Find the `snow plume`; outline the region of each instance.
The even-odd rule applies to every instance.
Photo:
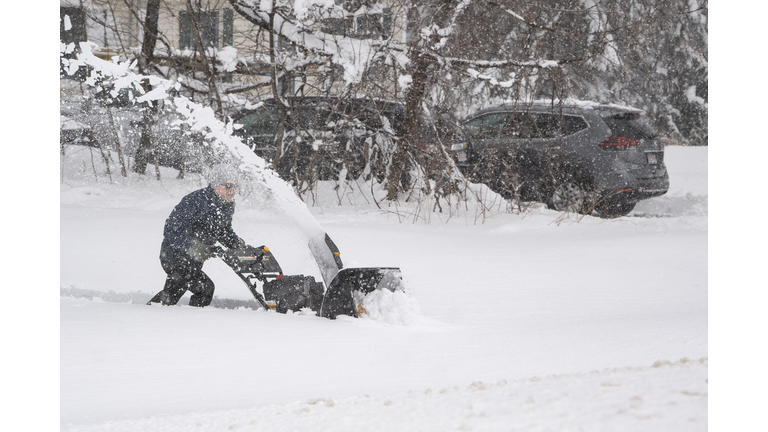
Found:
[[[178,112],[183,115],[193,130],[207,132],[205,137],[222,146],[234,160],[239,171],[243,172],[251,182],[250,186],[262,204],[266,202],[277,207],[285,213],[286,217],[291,218],[308,238],[308,246],[317,263],[326,285],[329,285],[338,270],[332,253],[325,244],[326,233],[309,211],[306,205],[295,193],[292,187],[266,166],[266,162],[249,149],[239,138],[232,135],[233,129],[232,122],[224,123],[216,119],[213,110],[209,107],[195,103],[184,97],[176,97],[174,103]]]
[[[264,160],[249,149],[238,137],[232,136],[233,126],[231,122],[225,123],[217,119],[211,108],[194,102],[183,96],[170,97],[169,92],[180,87],[178,82],[154,76],[144,76],[134,72],[136,63],[119,62],[116,57],[109,61],[102,60],[94,55],[92,49],[97,45],[85,41],[81,45],[82,51],[75,60],[61,59],[70,74],[75,73],[79,67],[92,67],[90,76],[85,83],[97,87],[101,81],[110,81],[114,86],[114,91],[132,87],[141,90],[141,80],[148,79],[153,86],[153,90],[136,99],[138,102],[164,100],[173,104],[177,111],[192,130],[201,132],[214,148],[218,158],[225,160],[234,165],[244,175],[243,180],[251,185],[243,185],[259,193],[261,202],[268,201],[284,212],[287,217],[293,220],[308,238],[308,246],[314,257],[327,286],[338,271],[332,252],[325,245],[326,233],[291,187],[269,168]]]

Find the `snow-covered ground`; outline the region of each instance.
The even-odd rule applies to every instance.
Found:
[[[177,430],[181,431],[452,430],[603,430],[704,431],[708,421],[708,148],[667,147],[666,158],[672,185],[667,195],[643,202],[627,217],[616,219],[568,218],[537,205],[528,213],[514,215],[497,206],[482,214],[470,209],[451,216],[415,214],[409,211],[379,210],[358,191],[323,191],[310,210],[340,248],[346,266],[400,266],[410,297],[390,299],[397,308],[384,309],[376,318],[326,320],[304,313],[282,315],[248,308],[191,308],[184,297],[177,307],[145,306],[145,302],[162,287],[164,275],[157,259],[164,220],[182,196],[203,185],[195,174],[178,181],[173,170],[163,171],[163,180],[94,176],[89,150],[72,148],[64,159],[60,198],[60,418],[63,431]],[[278,211],[240,204],[233,227],[249,244],[270,246],[286,273],[318,274],[301,233]],[[217,284],[217,305],[228,299],[245,303],[252,298],[243,284],[222,262],[208,261],[204,268]],[[335,206],[339,196],[355,205]]]

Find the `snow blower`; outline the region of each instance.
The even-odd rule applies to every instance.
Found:
[[[289,310],[297,311],[308,307],[319,315],[333,320],[339,315],[358,317],[366,312],[360,304],[365,295],[379,289],[402,290],[402,276],[399,268],[343,268],[335,245],[328,238],[327,242],[332,251],[339,269],[326,290],[323,282],[317,282],[313,276],[297,275],[285,275],[274,256],[266,246],[253,247],[249,246],[239,249],[216,249],[214,255],[222,259],[243,281],[257,301],[266,310],[274,309],[280,313],[285,313]],[[260,281],[263,294],[258,291],[256,281]]]

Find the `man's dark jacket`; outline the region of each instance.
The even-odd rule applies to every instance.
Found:
[[[232,219],[235,208],[234,202],[226,202],[216,195],[213,189],[209,186],[186,195],[174,209],[166,221],[164,231],[164,237],[161,248],[161,259],[173,256],[188,256],[187,252],[194,239],[209,246],[219,242],[228,248],[235,247],[243,241],[235,233],[232,228]]]

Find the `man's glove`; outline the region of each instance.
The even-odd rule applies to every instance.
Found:
[[[233,247],[233,249],[243,249],[247,247],[247,245],[243,240],[238,238],[238,240],[234,242]]]
[[[193,240],[187,252],[193,259],[199,262],[203,262],[212,257],[213,257],[213,253],[212,246],[202,243],[197,240]]]

